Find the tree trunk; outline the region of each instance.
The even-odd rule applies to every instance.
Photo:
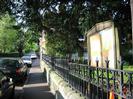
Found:
[[[132,59],[133,57],[133,0],[130,0],[131,11],[131,15],[132,25]]]
[[[20,46],[18,49],[19,55],[19,57],[22,57],[23,55],[23,50]]]

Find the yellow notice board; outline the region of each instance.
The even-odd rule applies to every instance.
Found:
[[[99,62],[99,66],[102,67],[106,67],[106,65],[105,60],[109,59],[109,68],[113,68],[111,69],[117,68],[117,59],[118,61],[120,56],[119,51],[119,49],[118,34],[116,26],[115,28],[113,22],[109,21],[105,21],[107,22],[102,22],[97,24],[93,27],[92,28],[87,34],[87,44],[89,60],[91,60],[91,66],[96,66],[96,60],[100,61]]]
[[[90,36],[90,51],[91,61],[91,65],[96,66],[96,60],[101,60],[101,45],[100,40],[100,36],[97,32],[97,34]],[[99,61],[100,63],[99,64],[101,65],[101,61]]]

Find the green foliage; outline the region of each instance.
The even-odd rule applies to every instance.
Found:
[[[38,47],[35,42],[37,42],[38,36],[34,33],[32,32],[34,31],[29,30],[25,32],[24,32],[22,28],[21,30],[21,26],[17,25],[15,25],[16,23],[15,19],[12,17],[7,13],[6,14],[1,16],[0,21],[0,52],[3,53],[15,52],[18,51],[21,57],[23,53],[23,52],[29,50],[29,51],[34,50],[34,51],[37,50]]]
[[[38,50],[38,46],[36,42],[35,44],[34,41],[32,44],[28,43],[27,44],[24,50],[25,53],[28,53],[29,52]]]
[[[16,14],[17,14],[16,17],[20,17],[22,18],[22,16],[17,16],[19,12],[21,13],[20,10],[21,8],[21,12],[22,10],[25,17],[23,19],[26,20],[26,25],[32,27],[33,31],[34,31],[38,32],[43,30],[44,29],[48,34],[48,44],[52,44],[55,46],[50,45],[51,48],[48,49],[52,50],[50,49],[55,49],[56,53],[54,54],[58,53],[63,55],[67,53],[72,53],[76,48],[77,50],[78,43],[78,39],[81,34],[78,28],[78,23],[79,11],[78,7],[72,8],[71,7],[72,6],[76,6],[80,5],[81,7],[82,3],[72,2],[72,5],[69,7],[66,7],[66,4],[70,3],[69,1],[58,3],[60,2],[49,1],[43,2],[39,1],[27,1],[25,2],[16,2],[13,4],[17,6],[12,6],[13,11],[12,12]],[[50,41],[53,35],[57,39],[52,42]],[[38,36],[35,36],[32,40],[36,41]],[[56,9],[56,6],[59,6],[59,9]],[[51,30],[54,29],[55,31]],[[45,14],[42,13],[46,12],[45,13]],[[16,11],[13,10],[15,9]],[[24,25],[23,22],[22,24]],[[51,50],[50,52],[52,52]],[[25,10],[26,9],[28,10]]]
[[[0,23],[0,52],[6,53],[5,52],[15,51],[15,47],[14,46],[16,39],[17,32],[13,27],[15,24],[15,20],[10,16],[9,15],[7,12],[5,15],[1,16]]]
[[[123,68],[124,70],[129,71],[133,71],[133,65],[125,65]]]
[[[11,11],[10,8],[11,3],[10,0],[0,0],[0,16],[3,15],[8,11],[10,12]]]
[[[16,2],[10,1],[12,2],[7,4],[9,4],[12,11],[12,14],[16,15],[16,18],[18,18],[22,19],[21,26],[26,26],[30,27],[30,30],[34,31],[35,34],[32,33],[32,36],[30,40],[27,39],[24,45],[32,48],[32,41],[37,43],[37,38],[40,38],[39,37],[36,33],[40,32],[43,30],[45,30],[47,37],[46,35],[47,43],[47,51],[49,54],[56,55],[60,55],[64,56],[67,54],[71,54],[71,53],[76,51],[82,49],[78,40],[80,36],[84,34],[87,31],[95,24],[98,22],[109,20],[113,20],[118,28],[119,32],[120,41],[122,52],[121,54],[125,55],[131,48],[130,46],[126,47],[126,45],[131,45],[130,41],[131,35],[131,21],[130,4],[130,0],[89,0],[91,1],[85,0],[67,0],[63,1],[59,0],[60,1],[54,0],[39,0],[41,1],[35,0],[27,0],[25,1],[21,0]],[[2,0],[2,3],[5,4],[4,0]],[[128,48],[128,51],[123,50]],[[27,47],[26,50],[30,50]],[[8,7],[7,5],[6,8]]]
[[[21,30],[19,30],[19,32],[17,34],[16,41],[15,45],[17,50],[18,50],[19,53],[20,51],[20,56],[24,55],[23,54],[23,53],[37,50],[38,49],[37,42],[37,37],[34,32],[33,34],[33,31],[32,31],[29,29],[25,32]]]

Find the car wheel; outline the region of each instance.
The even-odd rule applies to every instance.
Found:
[[[31,64],[27,64],[27,67],[30,68],[33,66]]]

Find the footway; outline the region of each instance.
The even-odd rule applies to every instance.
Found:
[[[43,73],[40,68],[39,64],[39,60],[37,59],[38,60],[33,60],[33,63],[32,67],[29,72],[28,78],[23,88],[24,92],[23,97],[23,99],[55,99],[55,98],[51,91],[50,90],[50,89],[47,82],[46,83],[46,79],[43,74]]]

